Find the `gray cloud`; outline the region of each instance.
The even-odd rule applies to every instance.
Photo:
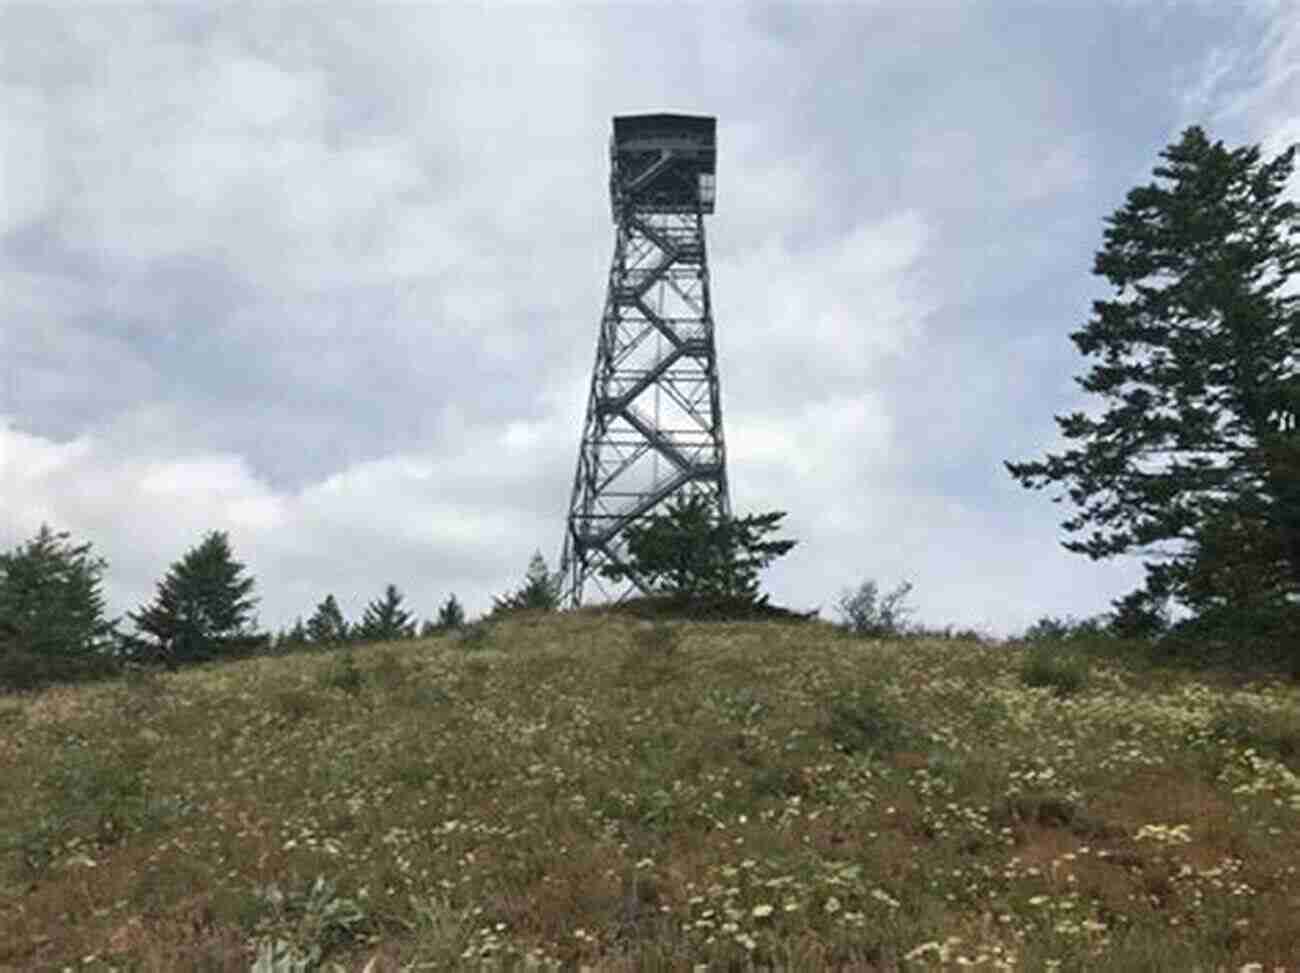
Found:
[[[0,544],[19,544],[44,520],[86,537],[109,558],[113,610],[132,609],[204,530],[223,527],[260,580],[263,622],[280,626],[333,590],[352,613],[393,580],[428,614],[453,589],[476,611],[517,579],[534,547],[553,560],[561,535],[612,239],[606,191],[610,115],[663,109],[719,116],[720,186],[710,243],[731,479],[739,509],[784,509],[800,547],[769,574],[776,600],[814,606],[867,576],[912,580],[925,619],[1015,629],[1045,613],[1094,613],[1138,580],[1135,564],[1094,565],[1059,550],[1061,508],[1012,484],[1000,465],[1057,445],[1052,416],[1082,403],[1069,377],[1082,366],[1067,339],[1102,292],[1088,273],[1106,216],[1182,126],[1201,120],[1229,142],[1297,140],[1296,30],[1282,5],[903,3],[856,7],[687,7],[653,18],[641,7],[83,8],[11,6],[0,9],[0,509]]]

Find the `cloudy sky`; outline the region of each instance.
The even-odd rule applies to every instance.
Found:
[[[919,621],[1014,632],[1043,615],[1092,615],[1141,580],[1137,562],[1091,562],[1059,547],[1067,508],[1019,487],[1001,466],[1060,446],[1052,416],[1087,404],[1070,378],[1086,366],[1068,339],[1106,288],[1090,271],[1106,217],[1190,123],[1231,145],[1262,142],[1270,155],[1300,137],[1300,10],[1293,2],[881,2],[834,5],[294,5],[0,5],[0,547],[11,550],[46,522],[92,544],[110,562],[105,587],[114,616],[151,599],[157,579],[210,529],[223,529],[257,580],[262,625],[279,628],[333,591],[350,618],[392,581],[423,618],[454,590],[473,615],[519,583],[533,550],[558,560],[613,236],[606,190],[611,116],[662,110],[718,116],[718,208],[708,227],[732,504],[742,513],[782,509],[798,547],[765,575],[774,601],[831,615],[836,593],[865,579],[912,582]]]

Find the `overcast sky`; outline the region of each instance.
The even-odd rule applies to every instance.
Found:
[[[107,558],[106,592],[114,616],[152,599],[157,580],[210,530],[223,529],[257,581],[262,625],[279,628],[332,592],[352,619],[392,581],[422,618],[454,591],[473,616],[519,584],[533,550],[558,561],[613,237],[606,186],[612,115],[666,111],[718,116],[718,202],[708,239],[732,504],[739,513],[788,510],[785,534],[801,543],[764,575],[774,601],[831,616],[836,593],[863,580],[912,581],[919,620],[1010,633],[1045,615],[1093,615],[1142,580],[1136,561],[1093,562],[1060,548],[1068,507],[1017,486],[1001,465],[1061,447],[1052,417],[1088,404],[1071,379],[1087,368],[1068,338],[1108,288],[1090,273],[1106,217],[1190,123],[1233,146],[1261,141],[1270,155],[1300,138],[1300,11],[1294,3],[902,1],[834,5],[392,6],[0,5],[0,547],[9,551],[49,522]]]

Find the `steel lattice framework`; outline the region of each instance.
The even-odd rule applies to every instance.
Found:
[[[714,117],[657,114],[614,117],[611,150],[610,194],[616,237],[560,564],[562,602],[574,608],[582,603],[585,585],[591,581],[604,596],[621,599],[637,591],[648,593],[647,582],[635,575],[617,591],[598,572],[605,563],[627,567],[625,529],[673,497],[684,492],[706,494],[722,518],[731,516],[703,217],[714,209],[716,145]]]

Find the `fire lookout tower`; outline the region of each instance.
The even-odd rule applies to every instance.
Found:
[[[731,516],[703,217],[715,210],[716,118],[665,113],[614,117],[611,145],[610,197],[616,237],[559,570],[563,580],[562,601],[572,608],[582,604],[585,583],[592,582],[602,594],[622,599],[636,591],[647,593],[647,582],[634,574],[622,591],[611,592],[598,570],[608,563],[628,568],[625,529],[679,493],[704,494],[723,519]]]

